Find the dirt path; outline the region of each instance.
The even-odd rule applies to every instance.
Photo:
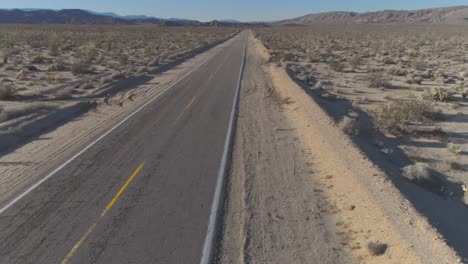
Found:
[[[384,174],[368,161],[334,123],[306,93],[290,79],[284,70],[270,65],[261,67],[269,56],[263,46],[256,39],[251,38],[241,96],[239,117],[228,196],[219,263],[459,263],[459,257],[445,245],[440,236],[414,209],[408,201],[404,199]],[[378,244],[382,252],[369,250],[369,243]],[[270,84],[266,76],[270,76],[274,89]]]

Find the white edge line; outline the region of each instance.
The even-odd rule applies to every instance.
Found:
[[[11,207],[46,181],[62,169],[73,161],[78,157],[97,143],[132,117],[151,103],[167,92],[169,90],[196,70],[207,63],[210,60],[216,56],[222,49],[219,49],[218,51],[200,64],[178,79],[154,97],[133,112],[98,138],[58,167],[36,183],[30,187],[18,196],[12,200],[0,209],[0,215],[2,214]],[[213,48],[215,48],[227,42],[224,42]]]
[[[209,264],[212,262],[215,233],[219,216],[219,210],[222,194],[222,190],[227,171],[227,164],[233,138],[233,132],[236,113],[237,111],[238,101],[240,90],[242,76],[248,39],[246,39],[243,52],[241,65],[236,89],[227,132],[226,136],[221,164],[219,169],[217,181],[210,214],[208,227],[206,237],[204,243],[200,264]]]

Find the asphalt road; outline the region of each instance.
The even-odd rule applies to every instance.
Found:
[[[221,50],[211,59],[84,152],[17,202],[0,214],[0,263],[199,263],[206,235],[212,203],[224,148],[235,93],[237,86],[247,34],[242,32],[227,47],[214,47]]]

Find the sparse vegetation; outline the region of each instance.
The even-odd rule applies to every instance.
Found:
[[[0,84],[0,100],[7,100],[12,99],[15,93],[15,90],[11,84],[10,85],[6,84]]]
[[[372,112],[375,123],[378,128],[385,132],[396,135],[403,135],[410,134],[413,130],[415,125],[418,125],[431,123],[435,116],[436,115],[432,105],[428,102],[418,99],[413,96],[408,100],[397,100],[381,106]]]
[[[445,89],[441,88],[431,88],[431,89],[426,91],[423,96],[426,99],[435,101],[440,102],[446,102],[450,100],[452,96],[450,92]]]
[[[352,136],[356,136],[359,135],[360,131],[360,128],[359,123],[357,118],[355,118],[346,116],[340,121],[339,126],[345,133]]]
[[[377,73],[373,73],[368,76],[367,84],[368,83],[369,88],[390,88],[390,83],[389,79],[382,74]]]
[[[441,177],[431,168],[429,164],[420,162],[410,165],[403,168],[402,176],[406,178],[412,182],[417,184],[425,188],[435,192],[439,192],[443,191],[444,183]]]

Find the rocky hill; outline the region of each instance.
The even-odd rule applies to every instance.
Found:
[[[279,21],[274,23],[276,25],[303,25],[326,24],[464,24],[468,25],[468,6],[458,6],[456,7],[438,8],[414,10],[386,10],[374,12],[359,13],[351,12],[328,12],[324,13],[310,14],[297,18]]]

